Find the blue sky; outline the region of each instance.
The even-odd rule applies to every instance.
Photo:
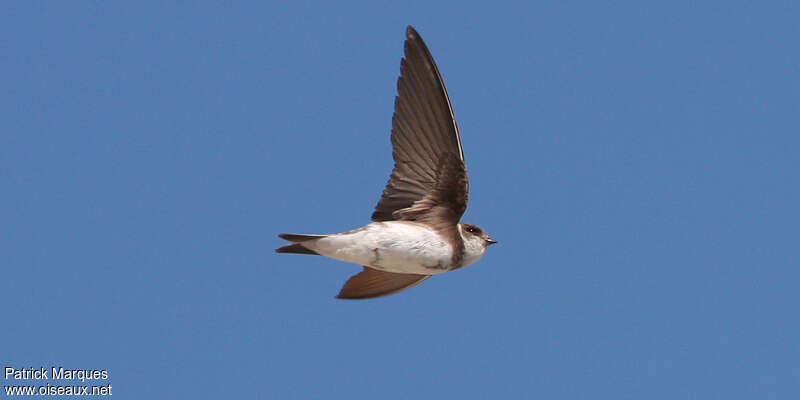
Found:
[[[3,88],[0,92],[0,256],[3,296],[0,360],[6,366],[106,369],[116,398],[254,398],[399,399],[415,398],[702,399],[784,399],[800,397],[798,226],[800,195],[800,8],[794,2],[560,2],[519,4],[397,2],[303,3],[237,2],[233,4],[137,2],[19,2],[4,5],[0,18]],[[413,24],[427,42],[444,76],[459,123],[470,177],[470,204],[463,220],[481,225],[499,241],[478,264],[429,280],[408,291],[372,302],[333,299],[343,282],[360,267],[317,257],[274,254],[280,232],[325,233],[347,230],[366,223],[391,170],[389,131],[405,26]]]

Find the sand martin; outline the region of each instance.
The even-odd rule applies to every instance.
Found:
[[[432,56],[419,34],[410,25],[406,31],[406,37],[392,120],[391,140],[395,165],[381,197],[372,215],[372,223],[350,231],[328,235],[282,234],[278,236],[293,243],[276,249],[277,253],[290,253],[320,255],[363,266],[363,271],[351,277],[344,285],[337,297],[348,299],[371,298],[387,295],[409,288],[432,276],[472,264],[481,258],[489,245],[496,243],[479,226],[458,222],[466,208],[468,199],[468,181],[459,132],[445,86]]]

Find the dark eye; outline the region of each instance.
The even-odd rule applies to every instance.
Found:
[[[480,234],[480,230],[479,228],[470,226],[470,227],[467,228],[467,232],[476,234]]]

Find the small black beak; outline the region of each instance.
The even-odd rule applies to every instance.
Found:
[[[495,244],[498,243],[498,242],[490,238],[489,238],[486,240],[489,245]]]

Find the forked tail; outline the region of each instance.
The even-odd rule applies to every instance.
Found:
[[[288,241],[293,242],[293,244],[286,245],[276,249],[276,253],[286,253],[301,254],[320,255],[314,251],[303,246],[302,243],[308,241],[325,237],[326,235],[311,235],[289,234],[278,234],[279,237]]]

